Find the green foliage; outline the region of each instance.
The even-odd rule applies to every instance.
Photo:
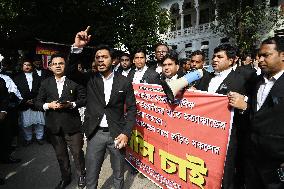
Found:
[[[147,49],[152,45],[158,42],[159,38],[158,33],[161,32],[165,32],[168,27],[170,23],[169,17],[166,11],[160,8],[160,0],[145,0],[141,1],[135,0],[129,0],[125,2],[123,8],[122,15],[121,19],[122,21],[118,31],[121,43],[126,45],[126,46],[130,52],[138,48]]]
[[[0,22],[1,33],[0,44],[5,47],[13,41],[20,47],[23,42],[35,38],[62,43],[71,44],[77,32],[83,30],[89,25],[91,26],[90,34],[92,35],[91,46],[103,43],[112,45],[123,44],[130,50],[138,47],[145,48],[158,41],[158,31],[164,32],[168,25],[168,17],[165,10],[161,10],[159,6],[160,0],[144,0],[142,1],[134,0],[63,0],[59,1],[53,0],[1,0],[0,5],[1,11],[0,16],[1,24]]]
[[[263,35],[269,32],[274,27],[279,25],[281,20],[281,16],[278,10],[271,8],[265,4],[254,4],[253,2],[237,0],[233,0],[226,4],[220,4],[217,8],[218,15],[216,19],[218,24],[215,27],[215,32],[221,32],[235,41],[241,52],[251,51],[257,43],[261,40]]]

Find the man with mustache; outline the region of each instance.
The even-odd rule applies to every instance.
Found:
[[[215,48],[214,51],[212,66],[215,73],[210,73],[208,77],[204,77],[200,79],[200,84],[196,86],[197,89],[213,93],[228,95],[230,100],[229,105],[234,108],[235,108],[235,112],[233,122],[227,154],[226,159],[224,170],[223,183],[222,185],[224,189],[229,189],[234,188],[236,176],[235,175],[236,162],[237,144],[237,133],[243,123],[247,123],[247,115],[242,114],[243,109],[246,109],[246,103],[240,103],[238,102],[243,101],[247,92],[246,85],[246,80],[242,76],[233,70],[232,66],[236,55],[236,49],[232,45],[228,44],[224,44]]]
[[[83,135],[81,132],[81,122],[79,113],[77,108],[84,106],[86,102],[86,92],[84,87],[72,81],[65,76],[65,56],[58,54],[56,54],[51,57],[50,67],[55,76],[46,79],[42,82],[36,101],[36,107],[41,110],[46,112],[46,125],[50,135],[50,140],[55,152],[59,165],[61,173],[61,180],[55,189],[65,189],[71,182],[71,169],[68,151],[68,147],[69,147],[75,163],[77,174],[79,175],[78,182],[78,188],[85,188],[85,175],[86,173],[85,168],[84,153],[82,149],[83,145]]]
[[[258,65],[262,72],[256,79],[252,89],[252,94],[249,100],[250,123],[250,127],[248,131],[248,139],[245,146],[247,148],[244,167],[245,171],[245,184],[248,189],[260,188],[273,189],[280,189],[284,188],[284,129],[283,125],[284,109],[284,47],[284,37],[274,37],[266,39],[262,43],[258,54],[259,58],[259,62]]]

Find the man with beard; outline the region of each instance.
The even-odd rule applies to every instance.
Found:
[[[224,174],[223,178],[222,185],[224,189],[229,189],[234,188],[235,182],[236,157],[237,147],[237,130],[244,122],[243,120],[247,121],[247,116],[242,114],[242,112],[246,107],[246,103],[238,103],[243,101],[246,94],[246,81],[244,77],[234,71],[232,67],[236,54],[236,49],[229,44],[224,44],[215,48],[214,51],[212,66],[215,73],[210,73],[209,77],[201,78],[200,82],[202,85],[197,86],[197,89],[213,93],[228,95],[229,100],[229,105],[235,109],[235,111],[228,149],[226,159],[224,170]]]
[[[162,70],[162,61],[164,57],[169,51],[169,49],[167,45],[162,43],[158,43],[155,47],[155,55],[156,61],[154,61],[150,64],[147,65],[149,68],[155,71],[160,74],[161,74]]]
[[[259,58],[259,66],[263,74],[257,77],[253,86],[251,98],[249,101],[250,123],[249,136],[246,144],[247,150],[247,155],[244,159],[246,160],[244,165],[245,173],[245,184],[248,189],[262,188],[271,189],[280,189],[284,188],[284,129],[283,125],[284,109],[284,61],[284,37],[274,37],[264,40],[262,43],[258,54]]]
[[[201,88],[200,84],[201,85],[202,85],[201,81],[208,80],[210,73],[204,69],[205,61],[205,55],[202,51],[198,50],[196,51],[194,51],[191,55],[190,63],[190,67],[192,71],[199,69],[202,69],[203,73],[203,79],[198,80],[192,83],[193,87],[197,88]]]
[[[90,76],[87,86],[87,100],[84,124],[84,129],[87,139],[86,165],[87,171],[86,179],[87,183],[87,188],[97,188],[100,171],[105,157],[106,150],[110,151],[111,166],[113,170],[113,185],[115,189],[122,189],[124,185],[125,146],[127,145],[132,129],[135,124],[136,110],[136,105],[133,87],[130,81],[125,77],[118,73],[113,71],[114,56],[113,49],[106,46],[100,46],[96,48],[94,58],[98,71]],[[89,42],[91,37],[88,33],[89,27],[85,31],[77,32],[71,52],[69,71],[69,77],[76,76],[77,66],[72,60],[77,58],[75,52],[80,53],[83,47]],[[74,81],[81,78],[73,77]]]
[[[51,76],[52,76],[52,72],[49,70],[43,68],[42,55],[36,54],[35,56],[34,54],[32,65],[33,63],[35,73],[40,77],[41,81]]]
[[[125,54],[124,52],[120,58],[120,67],[119,67],[117,72],[122,74],[123,76],[127,77],[132,67],[132,64],[130,54],[126,53]]]

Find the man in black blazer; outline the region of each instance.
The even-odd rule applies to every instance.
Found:
[[[96,49],[94,60],[95,60],[97,66],[98,72],[93,74],[89,79],[87,86],[87,101],[85,114],[84,127],[85,133],[88,139],[86,157],[87,179],[87,188],[96,188],[98,184],[98,180],[102,164],[104,160],[106,149],[110,152],[111,165],[113,170],[113,182],[114,188],[119,189],[123,188],[124,182],[125,147],[131,134],[133,126],[135,125],[136,109],[136,105],[133,87],[130,81],[125,77],[112,70],[113,56],[113,50],[106,46],[101,46]],[[84,31],[77,33],[73,47],[71,52],[80,52],[85,45],[89,42],[90,36],[87,34],[89,27]],[[76,66],[73,61],[72,61],[75,55],[71,53],[69,69],[70,78],[76,71]]]
[[[69,146],[73,157],[77,172],[79,176],[78,183],[79,188],[83,188],[85,185],[85,174],[84,153],[82,149],[83,145],[83,136],[81,132],[81,122],[78,108],[84,106],[86,101],[86,93],[85,88],[67,78],[64,74],[65,64],[65,60],[64,56],[57,54],[59,55],[52,55],[51,60],[51,69],[54,74],[54,77],[49,77],[42,82],[36,102],[37,108],[46,111],[46,125],[50,133],[50,137],[51,143],[55,151],[61,172],[62,179],[55,189],[62,189],[71,183],[71,170],[67,146]]]
[[[9,100],[9,95],[8,90],[6,87],[5,80],[1,78],[0,79],[0,149],[2,150],[0,158],[3,159],[7,158],[10,155],[8,153],[7,155],[5,148],[7,148],[7,146],[5,144],[5,135],[8,133],[5,133],[4,126],[5,122],[3,121],[5,120],[8,108]],[[0,178],[0,185],[2,185],[5,183],[5,179],[4,178]],[[6,155],[7,157],[5,157]]]
[[[35,69],[35,73],[39,76],[40,80],[42,81],[47,78],[53,76],[53,74],[49,69],[45,69],[43,68],[42,55],[38,54],[35,54],[33,58],[33,62],[32,62]]]
[[[134,55],[133,62],[135,65],[135,69],[131,70],[128,75],[128,78],[134,83],[142,83],[155,84],[159,84],[161,83],[160,79],[160,75],[155,71],[154,70],[147,67],[146,62],[146,54],[144,50],[140,49],[139,49],[135,51]]]
[[[148,62],[147,65],[149,68],[155,71],[160,74],[162,73],[162,62],[164,58],[169,51],[170,51],[168,46],[166,44],[162,43],[159,43],[155,45],[155,60],[153,61]]]
[[[272,37],[263,41],[260,47],[259,54],[259,66],[263,74],[257,77],[255,84],[252,90],[251,100],[249,100],[250,120],[249,139],[247,142],[247,154],[245,168],[245,174],[246,188],[251,189],[257,188],[276,189],[280,189],[284,188],[284,129],[283,125],[284,117],[284,55],[284,37]]]
[[[204,69],[205,61],[205,55],[202,51],[198,50],[196,50],[191,54],[190,65],[191,71],[197,70],[198,69],[202,69],[203,73],[202,80],[201,79],[194,82],[192,84],[195,88],[199,88],[199,85],[201,85],[201,81],[208,80],[210,76],[210,73]]]
[[[230,138],[224,170],[224,174],[222,184],[224,189],[229,189],[234,188],[235,182],[236,157],[237,149],[237,128],[239,129],[240,126],[247,121],[247,115],[241,115],[242,110],[246,108],[246,105],[239,106],[238,102],[244,99],[246,94],[246,82],[244,78],[239,74],[233,71],[232,66],[236,53],[235,48],[228,44],[218,46],[214,50],[213,60],[212,65],[215,73],[210,73],[209,77],[201,78],[199,85],[195,88],[201,90],[221,94],[229,96],[229,105],[235,109],[234,119],[233,122],[234,124],[232,128]]]
[[[176,54],[169,53],[163,58],[162,65],[162,69],[161,80],[163,80],[167,82],[169,82],[173,80],[181,78],[184,74],[179,64],[178,57]]]

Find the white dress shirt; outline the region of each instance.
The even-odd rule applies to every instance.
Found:
[[[36,71],[39,77],[40,76],[42,75],[42,70],[37,70],[36,68]]]
[[[161,67],[158,63],[157,66],[155,70],[157,73],[161,74],[162,72],[162,65]]]
[[[172,81],[177,79],[178,75],[177,74],[173,76],[174,77],[168,78],[166,77],[165,81],[168,83]]]
[[[131,69],[130,67],[128,70],[123,70],[122,73],[123,76],[127,77]]]
[[[25,73],[25,75],[29,88],[30,92],[32,90],[32,86],[33,78],[32,73]]]
[[[208,87],[208,92],[210,92],[215,93],[221,84],[224,80],[229,74],[232,70],[232,68],[230,68],[228,69],[218,73],[216,72],[214,77],[211,80]]]
[[[102,76],[104,85],[104,89],[105,101],[106,105],[108,104],[110,97],[112,89],[114,75],[113,71],[109,76],[105,78],[102,74]],[[107,118],[106,120],[106,115],[104,114],[100,124],[100,127],[108,127]]]
[[[277,80],[278,79],[280,78],[284,71],[283,69],[282,71],[281,71],[269,79],[265,76],[263,77],[264,79],[264,83],[261,84],[258,90],[257,95],[257,111],[259,110],[265,101],[271,89]]]
[[[56,79],[57,89],[59,97],[60,98],[62,94],[63,89],[66,77],[67,76],[64,76],[59,79],[59,80],[55,78]],[[45,103],[43,106],[43,108],[45,111],[49,109],[48,104],[50,103]],[[71,102],[72,104],[72,108],[75,108],[76,107],[76,103],[75,102]]]
[[[135,73],[133,79],[133,83],[141,83],[141,81],[143,77],[143,76],[148,68],[146,65],[144,67],[140,69],[136,68],[135,71]]]
[[[21,101],[23,99],[16,85],[10,77],[6,75],[2,74],[0,74],[0,77],[5,80],[6,86],[8,90],[9,93],[13,92]]]

